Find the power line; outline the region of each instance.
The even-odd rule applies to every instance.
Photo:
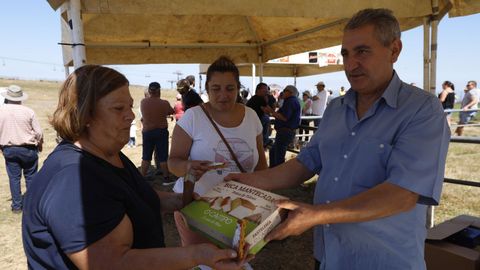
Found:
[[[2,59],[2,65],[5,65],[5,60],[17,61],[22,62],[32,63],[37,64],[52,65],[56,66],[63,67],[63,65],[57,63],[47,62],[33,60],[25,59],[16,58],[0,56],[0,59]]]

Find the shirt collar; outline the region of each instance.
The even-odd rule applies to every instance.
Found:
[[[387,105],[393,108],[397,107],[398,92],[399,93],[402,83],[402,82],[395,71],[394,72],[393,76],[389,84],[380,98],[384,100]],[[350,89],[344,96],[344,104],[345,104],[353,109],[357,108],[356,107],[356,92],[350,88]]]

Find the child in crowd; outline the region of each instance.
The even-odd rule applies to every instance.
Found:
[[[136,147],[136,135],[137,129],[136,122],[134,119],[131,124],[130,131],[130,136],[129,140],[128,145],[129,148]]]

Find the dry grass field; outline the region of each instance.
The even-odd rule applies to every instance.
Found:
[[[10,210],[10,194],[8,180],[5,169],[3,155],[0,159],[0,269],[23,269],[27,268],[21,240],[21,215],[12,214]],[[313,269],[312,248],[312,239],[311,230],[304,235],[269,244],[257,257],[252,263],[255,269]],[[48,123],[48,118],[55,110],[60,82],[17,81],[5,80],[0,79],[0,86],[6,86],[10,84],[19,84],[31,97],[24,103],[35,111],[43,129],[45,137],[44,151],[40,155],[40,166],[55,146],[55,132]],[[467,214],[480,216],[480,188],[459,186],[450,184],[444,184],[441,204],[436,209],[435,221],[438,223],[460,214]],[[449,150],[446,173],[446,177],[450,178],[471,180],[480,182],[480,145],[451,143]],[[313,186],[280,191],[280,193],[293,199],[308,202],[312,200]],[[167,245],[171,246],[178,245],[178,236],[170,215],[167,215],[164,220]],[[134,148],[124,148],[124,152],[135,164],[140,165],[141,159],[141,147]],[[132,86],[130,90],[135,102],[134,112],[138,115],[138,107],[144,91],[142,87]],[[162,97],[173,103],[176,95],[176,91],[162,91]],[[480,128],[466,128],[465,135],[470,136],[480,136]],[[141,131],[137,132],[137,144],[141,144]],[[295,257],[291,254],[294,249]],[[171,130],[174,124],[170,123]]]

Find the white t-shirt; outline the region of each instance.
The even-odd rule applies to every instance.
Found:
[[[480,97],[480,89],[476,88],[475,88],[468,91],[464,94],[464,97],[461,104],[462,108],[468,104],[477,97],[477,101]],[[477,109],[478,107],[478,101],[476,104],[472,105],[470,109]]]
[[[136,133],[137,129],[136,122],[134,119],[131,124],[130,131],[130,137],[132,138],[136,138]]]
[[[325,110],[327,105],[328,95],[329,95],[328,91],[324,90],[322,91],[317,93],[317,95],[318,99],[312,101],[312,113],[318,116],[323,116],[323,114]]]
[[[207,172],[196,182],[194,192],[203,195],[215,185],[223,180],[225,176],[232,172],[239,172],[234,160],[230,158],[230,153],[220,137],[199,105],[186,111],[184,115],[177,123],[193,140],[190,152],[189,160],[208,160],[214,162],[226,162],[228,166],[222,169]],[[245,107],[245,114],[243,120],[239,126],[231,128],[223,127],[216,123],[243,167],[248,172],[252,172],[255,168],[258,162],[259,157],[257,149],[256,137],[262,133],[262,125],[256,113],[250,107]],[[174,186],[173,191],[179,193],[183,193],[183,178],[179,178]]]

